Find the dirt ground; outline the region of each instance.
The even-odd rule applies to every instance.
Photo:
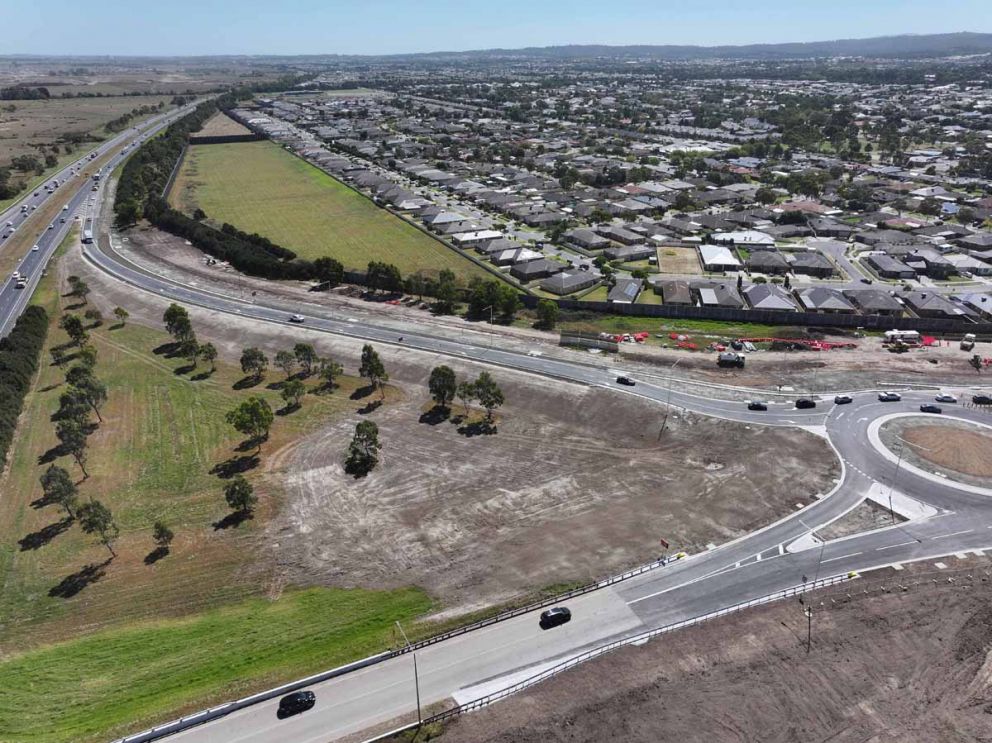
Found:
[[[816,535],[824,540],[836,539],[858,533],[888,526],[905,521],[905,518],[896,514],[890,514],[888,510],[869,500],[865,500],[842,517],[822,529],[816,531]]]
[[[821,391],[873,389],[886,384],[955,385],[964,388],[988,382],[967,364],[969,354],[959,351],[954,344],[911,351],[898,355],[885,352],[878,337],[857,338],[858,349],[821,352],[761,352],[749,355],[746,370],[717,369],[713,352],[693,352],[634,344],[622,345],[620,361],[627,367],[666,376],[674,363],[679,362],[673,374],[685,382],[732,385],[774,391],[783,386],[803,391]],[[438,332],[487,341],[487,333],[497,333],[505,344],[562,356],[589,358],[587,352],[558,347],[558,334],[518,327],[491,326],[454,317],[431,317],[428,312],[415,306],[393,305],[348,296],[346,287],[323,293],[308,292],[309,284],[298,282],[274,282],[243,276],[224,265],[206,266],[204,255],[181,240],[152,229],[131,230],[122,250],[129,259],[172,277],[194,275],[199,285],[212,285],[247,296],[253,291],[305,312],[307,305],[313,304],[388,323],[413,331],[412,324],[429,322]],[[645,318],[644,330],[660,332],[660,322]],[[708,394],[719,395],[719,390],[709,389]],[[992,353],[984,346],[980,353]]]
[[[992,430],[977,428],[966,429],[961,425],[948,425],[921,425],[906,429],[902,434],[903,438],[915,447],[920,457],[936,465],[977,477],[992,477]]]
[[[379,351],[403,401],[368,414],[379,425],[384,446],[381,465],[367,478],[357,481],[343,474],[341,441],[361,417],[358,413],[307,437],[276,455],[295,474],[285,479],[286,504],[272,522],[260,550],[269,550],[286,583],[379,586],[421,584],[452,610],[475,608],[553,584],[587,580],[657,557],[659,537],[692,551],[724,541],[775,520],[830,489],[840,471],[825,441],[811,434],[776,428],[747,427],[703,418],[669,416],[667,432],[658,441],[663,411],[627,397],[500,369],[491,371],[507,396],[495,435],[464,436],[452,422],[420,423],[427,401],[426,380],[433,365],[448,362],[461,377],[475,377],[483,367],[401,348],[383,347]],[[304,339],[354,372],[362,345],[360,341],[241,320],[190,307],[198,337],[216,344],[222,356],[236,358],[243,346],[258,345],[271,354]],[[166,302],[107,280],[72,254],[67,269],[85,276],[93,290],[91,298],[106,314],[118,303],[129,310],[132,322],[159,326]]]
[[[631,743],[686,742],[715,743],[817,741],[835,743],[977,743],[990,740],[992,721],[992,593],[987,557],[950,561],[955,571],[935,571],[932,563],[877,575],[820,598],[826,606],[814,612],[812,652],[806,653],[806,619],[796,601],[781,602],[656,639],[641,647],[629,647],[581,666],[526,692],[457,719],[440,738],[446,743],[574,743],[612,741]]]

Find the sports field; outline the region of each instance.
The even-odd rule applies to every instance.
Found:
[[[492,276],[488,272],[376,205],[368,199],[271,142],[256,142],[191,146],[170,196],[175,206],[189,213],[199,206],[216,223],[227,222],[245,231],[258,233],[310,260],[326,255],[340,260],[346,268],[364,270],[370,260],[395,264],[404,276],[419,271],[431,276],[446,268],[465,278],[474,275]]]

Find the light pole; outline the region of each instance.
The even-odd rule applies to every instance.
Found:
[[[897,435],[894,437],[901,442],[895,470],[890,486],[888,496],[891,523],[896,523],[894,518],[893,501],[893,490],[896,484],[904,451],[907,445],[921,450],[929,452],[933,450],[910,443],[908,441]]]
[[[494,326],[494,305],[490,305],[481,309],[482,311],[489,310],[490,314],[490,350],[493,346]]]
[[[670,368],[670,372],[668,382],[667,398],[666,403],[666,408],[662,426],[659,435],[659,441],[667,426],[667,421],[670,411],[672,390],[674,382],[672,375],[675,369],[684,357],[680,357],[674,362]]]
[[[415,690],[417,710],[418,720],[418,725],[422,725],[422,717],[420,696],[419,689],[419,675],[415,650],[412,654],[413,658],[414,673],[415,679]],[[396,624],[399,629],[408,648],[412,647],[399,620],[396,620]]]

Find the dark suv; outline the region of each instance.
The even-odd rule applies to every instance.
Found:
[[[807,398],[802,398],[797,400],[795,404],[795,408],[800,409],[808,409],[816,407],[816,403],[814,400]]]
[[[627,386],[634,386],[635,384],[634,380],[626,376],[618,376],[615,381],[619,384]]]
[[[985,395],[976,395],[972,397],[972,403],[976,405],[992,405],[992,397]]]
[[[554,607],[543,612],[540,616],[540,626],[542,630],[550,629],[566,623],[571,620],[571,613],[569,609],[565,607]]]
[[[310,710],[315,704],[315,694],[310,691],[297,691],[282,697],[280,701],[277,713],[277,718],[282,719]]]

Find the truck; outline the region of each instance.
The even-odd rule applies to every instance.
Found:
[[[82,243],[89,244],[93,242],[93,230],[92,219],[87,218],[84,223],[82,234]]]
[[[918,331],[912,330],[900,330],[893,329],[884,332],[885,342],[900,342],[910,344],[919,344],[921,339]]]
[[[741,354],[734,352],[723,352],[718,355],[717,362],[717,366],[725,368],[744,368],[745,364],[745,357]]]
[[[973,333],[966,333],[960,342],[960,350],[965,351],[969,351],[973,350],[976,340],[976,335]]]

